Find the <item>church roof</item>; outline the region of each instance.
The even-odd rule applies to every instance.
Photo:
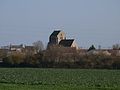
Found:
[[[56,36],[62,31],[58,30],[60,31],[55,31],[49,36]]]
[[[73,43],[74,39],[64,39],[66,40],[61,40],[59,43],[59,45],[61,45],[65,47],[71,47],[72,43]]]

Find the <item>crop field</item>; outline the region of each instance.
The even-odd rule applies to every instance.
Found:
[[[49,69],[31,68],[0,68],[0,90],[36,90],[120,90],[120,70],[104,70],[80,69]]]

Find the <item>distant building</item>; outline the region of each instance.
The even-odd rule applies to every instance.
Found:
[[[1,49],[8,49],[9,51],[10,47],[11,46],[1,46]]]
[[[2,46],[1,49],[11,51],[17,51],[22,52],[22,51],[24,47],[24,45],[23,44],[17,45],[13,45],[11,44],[7,46]]]
[[[88,50],[88,51],[92,51],[96,50],[95,46],[93,44]]]
[[[19,45],[10,45],[10,51],[18,51],[22,52],[23,48],[24,48],[23,44]]]
[[[78,49],[78,47],[74,39],[67,39],[65,40],[61,40],[59,44],[60,45],[66,47],[70,47]]]
[[[66,38],[65,33],[62,31],[55,31],[50,35],[49,40],[49,44],[60,44],[58,43],[62,40],[65,40]]]
[[[60,45],[64,47],[69,47],[78,49],[78,48],[77,44],[76,44],[74,39],[66,39],[66,36],[64,32],[59,30],[60,31],[55,31],[50,35],[49,40],[48,47],[54,45]]]
[[[101,55],[110,56],[111,54],[108,50],[100,49],[102,50],[96,49],[98,50],[94,49],[96,50],[91,50],[86,53],[89,55]]]

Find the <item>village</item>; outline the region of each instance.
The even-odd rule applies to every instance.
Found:
[[[96,49],[94,45],[91,45],[90,48],[87,49],[81,48],[80,49],[75,40],[76,39],[72,39],[66,38],[66,36],[65,32],[61,31],[63,30],[56,30],[58,31],[53,31],[53,32],[49,37],[49,41],[46,49],[51,48],[49,47],[57,45],[62,46],[61,48],[64,48],[64,52],[69,53],[73,52],[71,51],[75,51],[80,52],[78,53],[82,55],[89,54],[95,54],[93,55],[101,54],[110,56],[111,55],[120,56],[120,48],[119,46],[115,46],[111,49],[102,49],[100,48]],[[31,53],[35,54],[39,52],[39,50],[43,50],[44,45],[43,47],[42,42],[41,43],[37,42],[39,43],[35,43],[39,45],[28,46],[23,44],[17,45],[13,45],[11,44],[7,46],[2,46],[0,49],[0,53],[5,52],[3,53],[7,53],[8,56],[10,54],[8,53],[17,52],[22,52]],[[1,58],[0,60],[2,60]]]
[[[37,41],[32,44],[34,45],[28,46],[23,44],[17,45],[9,44],[11,45],[6,46],[2,46],[0,49],[0,67],[52,67],[57,67],[62,68],[60,67],[71,68],[69,67],[74,68],[120,68],[119,60],[120,58],[120,49],[119,45],[114,45],[112,49],[104,49],[98,48],[98,49],[93,45],[91,45],[88,49],[80,48],[79,47],[76,42],[75,39],[69,39],[66,35],[62,30],[55,30],[49,37],[49,41],[47,46],[45,50],[43,43],[41,41]]]

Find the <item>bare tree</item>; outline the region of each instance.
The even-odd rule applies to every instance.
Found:
[[[115,50],[120,49],[120,45],[118,44],[114,44],[113,47],[113,49],[117,49]]]
[[[33,43],[33,45],[35,48],[37,52],[44,50],[44,46],[42,41],[37,41]]]

